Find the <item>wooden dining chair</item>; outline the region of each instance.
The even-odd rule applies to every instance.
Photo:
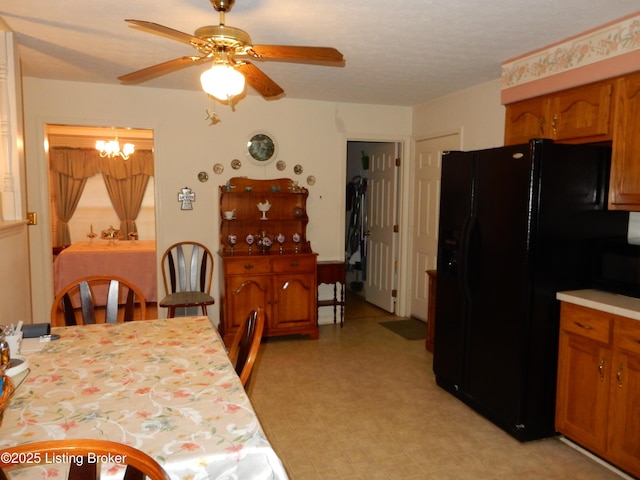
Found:
[[[168,318],[174,318],[177,308],[200,307],[203,315],[207,316],[207,306],[215,303],[214,299],[210,294],[214,263],[212,254],[206,246],[196,242],[180,242],[173,245],[166,250],[162,258],[162,270],[165,293],[165,297],[159,302],[159,306],[168,308]]]
[[[124,278],[116,276],[94,275],[81,278],[65,286],[55,297],[51,311],[51,326],[66,326],[101,323],[112,323],[146,319],[146,299],[139,288]]]
[[[153,480],[170,480],[169,476],[160,464],[147,454],[128,445],[105,440],[83,439],[66,439],[35,442],[3,449],[0,458],[0,480],[8,480],[10,471],[15,470],[41,466],[45,464],[45,458],[83,458],[80,462],[69,462],[69,473],[67,477],[70,480],[96,480],[100,478],[100,463],[93,460],[105,458],[117,458],[116,464],[123,465],[125,469],[124,480],[142,480],[146,478]],[[46,465],[52,467],[56,462]],[[22,463],[25,459],[29,463]]]
[[[251,311],[241,324],[229,348],[229,356],[242,383],[246,387],[256,360],[261,341],[265,323],[265,312],[262,307],[258,307]]]

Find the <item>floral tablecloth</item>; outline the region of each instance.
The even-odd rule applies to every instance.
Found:
[[[106,439],[128,444],[149,454],[161,463],[173,479],[287,479],[284,468],[265,436],[250,402],[228,358],[219,335],[207,317],[192,317],[113,324],[88,325],[53,329],[61,338],[46,345],[42,351],[27,355],[31,372],[16,391],[5,413],[0,430],[0,449],[13,445],[49,439],[80,438]],[[41,465],[41,469],[54,469],[56,465]]]

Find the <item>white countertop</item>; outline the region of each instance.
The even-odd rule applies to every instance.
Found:
[[[593,289],[587,289],[583,290],[578,290],[559,292],[555,295],[558,300],[626,317],[636,320],[640,320],[640,298],[636,298],[612,293]]]

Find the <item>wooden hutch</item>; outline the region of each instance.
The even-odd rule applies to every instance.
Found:
[[[310,243],[306,239],[307,216],[306,205],[309,191],[290,179],[259,180],[237,177],[220,187],[220,211],[221,309],[220,332],[226,344],[230,343],[241,321],[254,306],[261,306],[266,310],[267,321],[264,332],[265,337],[298,334],[309,335],[314,339],[318,339],[317,312],[317,285],[316,281],[317,255],[311,251]],[[264,212],[257,206],[270,204],[269,210]],[[265,237],[269,247],[263,247]]]

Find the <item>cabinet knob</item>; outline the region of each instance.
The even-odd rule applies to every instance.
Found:
[[[599,363],[598,368],[600,379],[602,382],[604,379],[604,370],[605,360],[606,359],[602,358]]]
[[[578,322],[573,322],[579,327],[588,330],[592,330],[593,328],[591,325],[585,324]]]
[[[246,270],[250,270],[254,268],[253,264],[245,264],[244,267]]]
[[[299,263],[297,262],[291,262],[290,265],[290,267],[295,268],[299,267]]]
[[[616,374],[617,384],[618,388],[622,388],[623,384],[622,379],[622,373],[623,367],[621,363]]]

